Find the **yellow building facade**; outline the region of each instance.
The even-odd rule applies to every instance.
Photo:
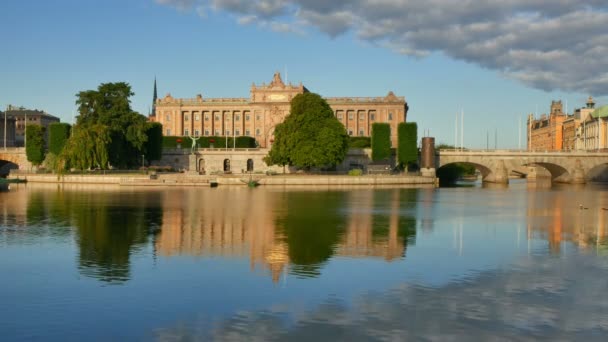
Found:
[[[251,85],[249,98],[204,98],[201,94],[189,99],[175,98],[168,94],[162,98],[155,99],[153,113],[149,120],[163,124],[163,135],[171,136],[250,136],[255,138],[261,148],[269,148],[274,140],[274,130],[277,124],[281,123],[290,112],[290,102],[296,95],[308,92],[307,88],[302,85],[285,84],[277,71],[269,84]],[[408,106],[404,97],[397,96],[391,91],[385,97],[330,97],[325,99],[331,107],[336,117],[345,127],[350,136],[370,136],[372,124],[378,122],[389,123],[391,128],[391,141],[394,148],[397,142],[397,124],[406,121]]]

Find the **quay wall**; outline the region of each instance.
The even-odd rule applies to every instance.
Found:
[[[21,174],[8,176],[13,179],[25,179],[29,183],[85,184],[97,184],[102,185],[107,184],[131,186],[208,186],[212,183],[223,185],[245,186],[249,180],[255,180],[258,184],[267,186],[336,185],[363,185],[367,186],[382,185],[435,185],[436,179],[432,177],[428,177],[404,175],[368,175],[358,176],[336,175],[275,175],[271,176],[259,175],[248,176],[244,175],[224,175],[220,176],[208,175],[195,175],[183,173],[173,174],[160,174],[156,176],[142,175],[47,175],[19,173]]]

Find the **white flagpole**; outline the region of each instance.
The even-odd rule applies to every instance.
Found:
[[[465,149],[464,148],[464,112],[462,108],[461,110],[461,150]]]
[[[458,147],[458,113],[456,113],[455,128],[454,147],[455,151]]]
[[[518,149],[521,150],[521,116],[519,116],[519,122],[518,129],[519,133],[518,140]]]

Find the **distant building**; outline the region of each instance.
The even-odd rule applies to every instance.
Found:
[[[549,114],[542,114],[540,118],[536,119],[533,114],[529,114],[527,122],[527,130],[528,150],[563,150],[563,125],[565,120],[568,119],[568,115],[563,112],[562,101],[552,101]]]
[[[190,99],[173,98],[169,93],[163,98],[156,99],[153,105],[153,114],[149,120],[163,124],[163,132],[165,136],[253,136],[262,148],[270,147],[273,143],[275,126],[283,121],[290,111],[290,102],[296,95],[308,92],[307,88],[302,85],[285,84],[277,71],[270,84],[251,85],[249,98],[203,98],[202,94]],[[337,118],[345,127],[350,136],[370,136],[372,124],[377,122],[390,123],[392,147],[395,147],[397,142],[397,125],[406,121],[408,106],[404,98],[389,92],[385,97],[357,97],[325,98]],[[153,95],[156,97],[156,82]]]
[[[575,110],[573,114],[568,116],[568,118],[564,121],[563,126],[563,150],[571,150],[580,149],[580,131],[580,127],[583,123],[595,109],[595,103],[591,95],[587,100],[585,108],[580,108]]]
[[[5,112],[0,111],[0,148],[7,147],[15,147],[15,119],[11,116],[10,116]]]
[[[607,105],[594,109],[593,107],[593,111],[589,114],[586,117],[578,127],[576,137],[576,149],[581,150],[604,150],[608,149],[608,105]]]
[[[9,105],[7,109],[7,115],[15,119],[15,145],[18,147],[24,147],[26,125],[40,125],[46,128],[45,135],[45,140],[48,145],[48,126],[54,122],[60,122],[60,119],[52,115],[40,110],[33,110]]]

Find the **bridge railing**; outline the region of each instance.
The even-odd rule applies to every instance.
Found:
[[[608,149],[584,150],[563,150],[541,149],[476,149],[440,149],[436,152],[465,153],[540,153],[538,154],[547,153],[556,153],[569,155],[576,154],[595,154],[608,153]]]

